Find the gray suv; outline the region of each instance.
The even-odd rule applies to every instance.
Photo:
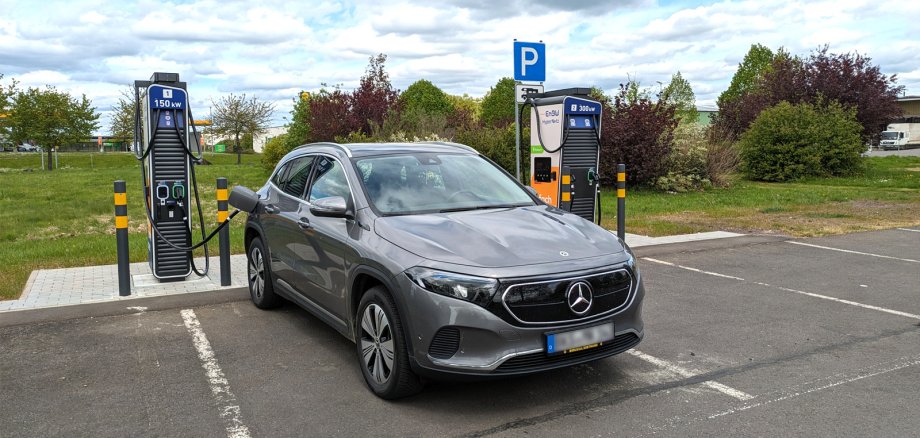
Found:
[[[250,213],[245,230],[250,295],[255,306],[265,309],[278,305],[281,297],[298,304],[355,343],[357,359],[369,389],[382,398],[398,398],[420,391],[424,378],[505,376],[525,374],[583,363],[614,355],[637,345],[644,334],[640,311],[644,291],[634,255],[626,245],[607,230],[566,211],[546,205],[508,173],[466,145],[432,142],[407,144],[348,144],[318,143],[300,147],[283,157],[270,179],[257,193],[237,186],[231,194],[231,204]]]

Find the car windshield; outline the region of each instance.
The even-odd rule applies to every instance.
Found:
[[[898,132],[896,131],[886,131],[881,133],[881,139],[886,140],[894,140],[898,139]]]
[[[395,215],[525,206],[534,205],[534,201],[524,189],[495,166],[477,155],[422,153],[363,158],[355,162],[371,203],[380,212],[386,215]]]

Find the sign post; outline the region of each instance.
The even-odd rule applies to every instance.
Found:
[[[524,103],[523,96],[523,91],[528,88],[534,89],[538,87],[541,92],[545,78],[546,59],[545,54],[545,44],[541,41],[536,43],[530,42],[520,42],[515,39],[513,52],[515,89],[515,124],[516,140],[515,144],[516,168],[516,177],[521,182],[521,147],[520,142],[521,134],[520,121],[520,104]],[[532,84],[524,83],[526,81]]]

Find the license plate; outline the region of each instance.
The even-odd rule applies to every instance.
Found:
[[[611,322],[603,324],[575,330],[550,333],[546,333],[546,353],[551,356],[561,354],[573,353],[599,347],[614,339],[614,324]]]

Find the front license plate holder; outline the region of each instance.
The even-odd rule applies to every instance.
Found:
[[[564,354],[574,353],[599,347],[613,340],[615,336],[613,321],[590,326],[578,328],[579,329],[548,332],[544,334],[547,355],[552,356]]]

